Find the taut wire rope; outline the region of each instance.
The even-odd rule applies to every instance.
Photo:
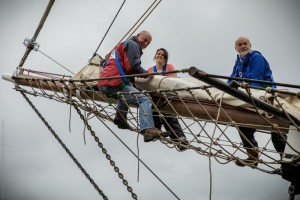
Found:
[[[138,20],[131,28],[122,38],[114,47],[118,45],[119,43],[123,41],[124,38],[127,38],[128,39],[139,26],[140,28],[140,26],[147,18],[157,6],[161,1],[162,0],[155,0],[144,13]],[[150,12],[146,15],[146,14],[150,9]],[[158,3],[155,5],[155,4],[157,1]],[[154,4],[155,6],[153,7]],[[146,17],[144,18],[145,15]]]
[[[111,23],[105,34],[102,39],[95,51],[92,58],[91,59],[95,56],[101,45],[110,29],[118,15],[121,10],[123,6],[126,1],[127,0],[124,0],[117,13]]]

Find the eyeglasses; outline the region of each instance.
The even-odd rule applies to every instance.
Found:
[[[241,42],[239,43],[235,46],[241,47],[242,45],[246,46],[250,43],[246,42]]]

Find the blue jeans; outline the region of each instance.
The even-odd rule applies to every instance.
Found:
[[[142,131],[146,129],[153,128],[154,126],[153,118],[152,113],[152,104],[150,100],[147,96],[144,95],[139,93],[140,94],[135,94],[133,95],[129,94],[115,95],[118,100],[117,107],[122,113],[126,113],[125,117],[126,115],[127,117],[128,108],[126,104],[133,104],[137,107],[139,108],[139,118],[140,130]],[[109,87],[103,86],[99,88],[103,93],[108,94],[118,93],[118,88],[114,87]],[[127,86],[127,84],[121,92],[141,92],[132,86]]]

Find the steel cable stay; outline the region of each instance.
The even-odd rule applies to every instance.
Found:
[[[101,40],[93,55],[93,57],[91,59],[95,56],[100,47],[106,36],[113,24],[118,15],[126,1],[127,0],[124,0],[117,13],[111,23],[105,34]]]
[[[128,39],[137,29],[148,17],[159,4],[162,1],[160,0],[154,0],[154,1],[144,13],[138,20],[130,29],[122,38],[115,46],[117,45],[125,39],[125,38]]]
[[[126,38],[127,40],[140,26],[148,17],[154,10],[159,4],[162,1],[160,0],[154,0],[153,2],[143,14],[135,23],[128,31],[120,40],[113,48],[116,46]],[[111,27],[115,21],[115,20],[123,6],[126,0],[124,0],[122,4],[114,18],[106,32],[99,44],[94,53],[92,58],[90,60],[95,56],[105,38]]]

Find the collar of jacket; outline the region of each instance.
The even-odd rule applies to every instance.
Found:
[[[131,40],[138,44],[139,46],[139,50],[141,53],[142,55],[143,51],[142,53],[142,48],[137,38],[137,36],[133,36],[129,39]]]
[[[250,51],[242,58],[241,59],[240,54],[237,54],[237,57],[241,62],[250,56],[252,56],[250,55],[254,52],[253,51],[251,48]]]

